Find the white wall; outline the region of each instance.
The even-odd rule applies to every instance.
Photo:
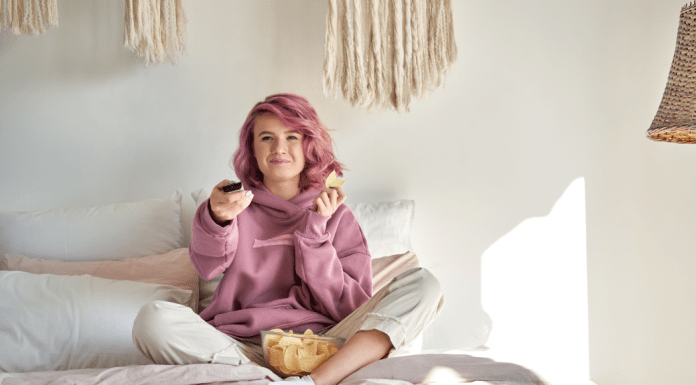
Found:
[[[305,95],[334,132],[339,159],[348,166],[346,191],[354,203],[412,198],[417,206],[414,246],[423,263],[441,279],[446,291],[446,309],[426,334],[425,349],[473,347],[485,342],[487,329],[507,320],[490,320],[482,308],[482,256],[525,220],[546,216],[573,181],[585,178],[590,376],[598,385],[692,384],[696,378],[692,360],[696,355],[696,258],[696,206],[694,202],[696,146],[655,143],[643,138],[659,105],[672,58],[682,0],[588,1],[454,1],[454,22],[460,57],[444,87],[425,100],[413,102],[411,114],[355,110],[342,101],[323,97],[321,87],[326,1],[189,1],[189,53],[175,66],[163,64],[146,67],[122,46],[123,1],[59,1],[60,26],[39,37],[0,33],[0,210],[30,210],[63,206],[95,205],[167,196],[177,187],[185,194],[233,175],[226,162],[236,147],[237,131],[250,107],[267,94],[284,91]],[[194,210],[192,200],[184,199],[187,226]],[[534,261],[534,253],[522,252],[512,257]],[[539,278],[555,271],[538,271]]]

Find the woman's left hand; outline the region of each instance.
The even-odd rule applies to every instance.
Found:
[[[323,189],[313,202],[313,206],[311,210],[316,212],[323,216],[330,217],[346,199],[346,195],[340,187],[333,188],[327,188]]]

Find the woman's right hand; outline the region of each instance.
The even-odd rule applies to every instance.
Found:
[[[224,226],[250,205],[254,194],[249,191],[242,190],[231,193],[225,193],[221,188],[229,184],[229,180],[225,179],[215,186],[210,196],[210,204],[209,208],[213,219],[219,225]]]

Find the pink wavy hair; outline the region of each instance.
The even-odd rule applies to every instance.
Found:
[[[329,174],[334,170],[339,177],[343,175],[342,171],[345,167],[337,161],[333,152],[333,143],[327,128],[319,119],[315,110],[306,99],[297,95],[284,93],[268,96],[252,108],[240,130],[239,145],[230,162],[237,176],[245,186],[259,188],[263,183],[263,175],[258,166],[254,153],[254,124],[257,117],[266,114],[271,114],[278,118],[285,127],[300,132],[303,136],[303,151],[305,159],[305,166],[300,175],[299,187],[301,191],[324,188],[324,183]]]

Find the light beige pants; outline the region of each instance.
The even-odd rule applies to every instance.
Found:
[[[202,319],[187,306],[163,301],[154,301],[144,306],[135,318],[132,335],[135,346],[147,357],[157,364],[221,363],[235,365],[253,362],[265,367],[261,346],[252,343],[238,341],[214,328]],[[344,337],[347,341],[359,330],[380,330],[389,336],[394,347],[388,356],[396,355],[422,332],[439,314],[443,305],[444,298],[439,281],[427,269],[415,268],[400,274],[368,301],[336,325],[320,334],[330,336]]]

